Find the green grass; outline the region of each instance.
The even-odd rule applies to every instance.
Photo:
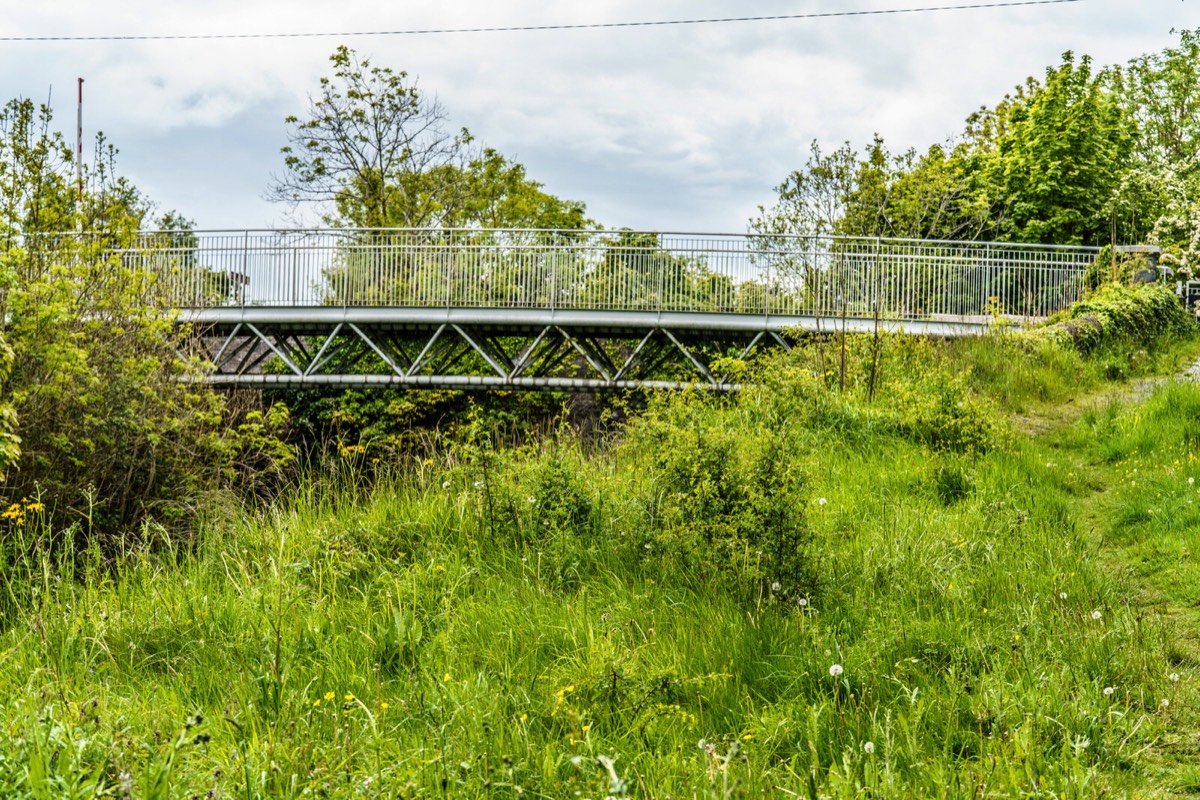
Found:
[[[1195,792],[1197,650],[1194,645],[1197,525],[1200,388],[1162,387],[1143,406],[1103,405],[1046,435],[1030,439],[1006,421],[1005,411],[1038,409],[1105,385],[1105,365],[1041,344],[1014,369],[1012,343],[988,339],[945,347],[888,342],[874,401],[866,399],[867,340],[857,342],[845,393],[812,376],[813,350],[767,365],[761,388],[726,401],[688,393],[657,399],[611,442],[589,445],[572,437],[496,452],[480,436],[434,459],[382,469],[352,453],[337,472],[269,508],[227,513],[193,538],[117,554],[36,548],[36,540],[64,533],[42,510],[7,526],[0,604],[0,783],[5,797],[668,797],[1091,797]],[[1145,358],[1132,348],[1106,355],[1131,375],[1171,363],[1178,349]],[[358,473],[377,472],[372,490],[358,488]]]

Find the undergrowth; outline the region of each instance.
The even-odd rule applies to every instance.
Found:
[[[129,552],[39,548],[38,541],[61,534],[56,520],[29,498],[6,513],[0,607],[0,784],[11,797],[831,797],[1100,796],[1159,787],[1162,743],[1184,738],[1198,662],[1179,647],[1172,620],[1141,607],[1130,576],[1112,568],[1111,545],[1153,549],[1161,562],[1192,552],[1200,389],[1164,388],[1141,410],[1096,410],[1053,441],[1022,438],[1006,420],[1012,407],[1058,400],[1107,378],[1093,356],[1057,343],[1000,337],[950,344],[865,337],[847,341],[845,358],[820,341],[764,361],[750,388],[729,399],[688,392],[657,396],[612,441],[584,441],[568,431],[516,448],[499,448],[477,418],[459,447],[394,465],[347,447],[336,468],[265,510],[230,515],[191,539],[148,528]],[[1112,342],[1109,357],[1151,371],[1166,342]],[[1123,482],[1101,532],[1080,510],[1119,474]],[[1188,588],[1166,582],[1163,595],[1180,599]],[[1022,375],[1001,375],[1019,352]]]

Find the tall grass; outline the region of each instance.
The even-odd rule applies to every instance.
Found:
[[[889,341],[881,359],[866,339],[853,341],[843,375],[817,368],[823,353],[805,348],[766,364],[755,388],[728,400],[687,393],[654,398],[615,441],[590,446],[566,432],[515,449],[497,450],[482,429],[439,456],[390,467],[349,449],[338,466],[267,509],[232,511],[186,542],[149,528],[136,538],[154,545],[122,553],[80,552],[33,501],[6,520],[0,602],[0,786],[5,797],[372,797],[1099,796],[1152,786],[1155,744],[1179,736],[1198,663],[1180,647],[1171,619],[1145,613],[1135,576],[1113,568],[1112,543],[1186,563],[1194,546],[1191,473],[1200,445],[1195,387],[1164,388],[1142,410],[1100,409],[1055,439],[1023,440],[1006,421],[1004,409],[1071,397],[1071,388],[1102,382],[1103,368],[1053,344],[1026,350],[1027,372],[1006,376],[1015,345],[999,338],[946,346]],[[1186,595],[1186,578],[1161,585],[1168,600]],[[1098,517],[1097,488],[1118,485]]]

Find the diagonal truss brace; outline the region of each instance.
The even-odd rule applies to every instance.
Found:
[[[689,345],[696,337],[696,331],[681,333],[662,326],[615,332],[609,329],[581,330],[553,324],[519,331],[446,322],[434,328],[415,329],[346,322],[332,323],[326,333],[313,326],[305,329],[238,322],[225,334],[200,340],[208,353],[213,351],[214,381],[226,385],[261,385],[265,383],[361,384],[369,379],[370,385],[537,388],[570,387],[587,391],[643,386],[683,385],[676,379],[663,382],[660,371],[673,357],[693,369],[708,387],[717,391],[729,391],[728,375],[715,376],[702,352]],[[787,347],[787,342],[776,333],[758,331],[740,350],[743,360],[764,343]],[[285,368],[285,376],[264,367],[272,357]],[[716,342],[724,348],[733,343],[727,335]]]

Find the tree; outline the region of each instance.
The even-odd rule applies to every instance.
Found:
[[[398,223],[417,228],[435,223],[442,209],[455,203],[462,189],[459,166],[464,163],[471,138],[466,129],[456,133],[448,130],[445,111],[436,100],[426,100],[406,73],[375,66],[343,45],[329,57],[334,69],[333,77],[321,77],[318,96],[309,98],[308,118],[287,117],[289,144],[283,148],[285,175],[273,177],[269,197],[291,203],[314,202],[335,210],[335,215],[326,214],[326,220],[361,227],[382,227]]]
[[[1123,177],[1130,167],[1135,135],[1133,121],[1120,101],[1122,81],[1120,69],[1093,71],[1090,58],[1066,53],[1060,66],[1048,68],[1044,82],[1030,79],[993,109],[981,111],[968,120],[967,142],[993,205],[990,233],[1001,240],[1065,244],[1103,244],[1111,240]]]
[[[135,242],[154,205],[115,171],[116,150],[100,138],[92,168],[85,170],[82,203],[74,177],[74,165],[60,135],[50,131],[50,109],[17,99],[0,110],[0,178],[5,192],[0,214],[0,342],[0,492],[4,506],[22,497],[35,498],[65,526],[68,521],[88,521],[75,529],[83,533],[135,532],[146,518],[169,524],[195,513],[206,494],[229,489],[245,475],[251,462],[272,472],[289,458],[262,413],[233,414],[224,396],[195,383],[202,365],[178,356],[188,332],[177,326],[158,289],[161,276],[147,269]],[[172,213],[161,219],[187,242],[190,223]],[[2,525],[20,525],[19,519],[8,518]]]
[[[330,56],[335,74],[320,79],[320,91],[310,100],[307,118],[287,117],[289,144],[282,149],[286,173],[273,178],[268,197],[279,202],[320,204],[326,223],[363,228],[404,227],[534,227],[579,228],[587,224],[582,203],[561,200],[542,191],[542,184],[528,178],[522,165],[512,162],[493,149],[478,147],[467,128],[451,131],[445,109],[434,99],[428,99],[406,72],[374,65],[343,45]]]
[[[1137,157],[1146,165],[1186,165],[1190,169],[1198,168],[1197,157],[1200,153],[1200,30],[1180,32],[1180,46],[1166,48],[1160,53],[1144,55],[1130,61],[1125,82],[1125,102],[1140,128],[1136,146]]]
[[[770,208],[759,206],[757,216],[751,220],[749,227],[753,233],[765,235],[827,236],[838,232],[838,225],[845,215],[859,172],[858,154],[848,142],[828,154],[824,153],[818,142],[811,143],[809,156],[803,168],[793,171],[775,190],[778,200]]]

